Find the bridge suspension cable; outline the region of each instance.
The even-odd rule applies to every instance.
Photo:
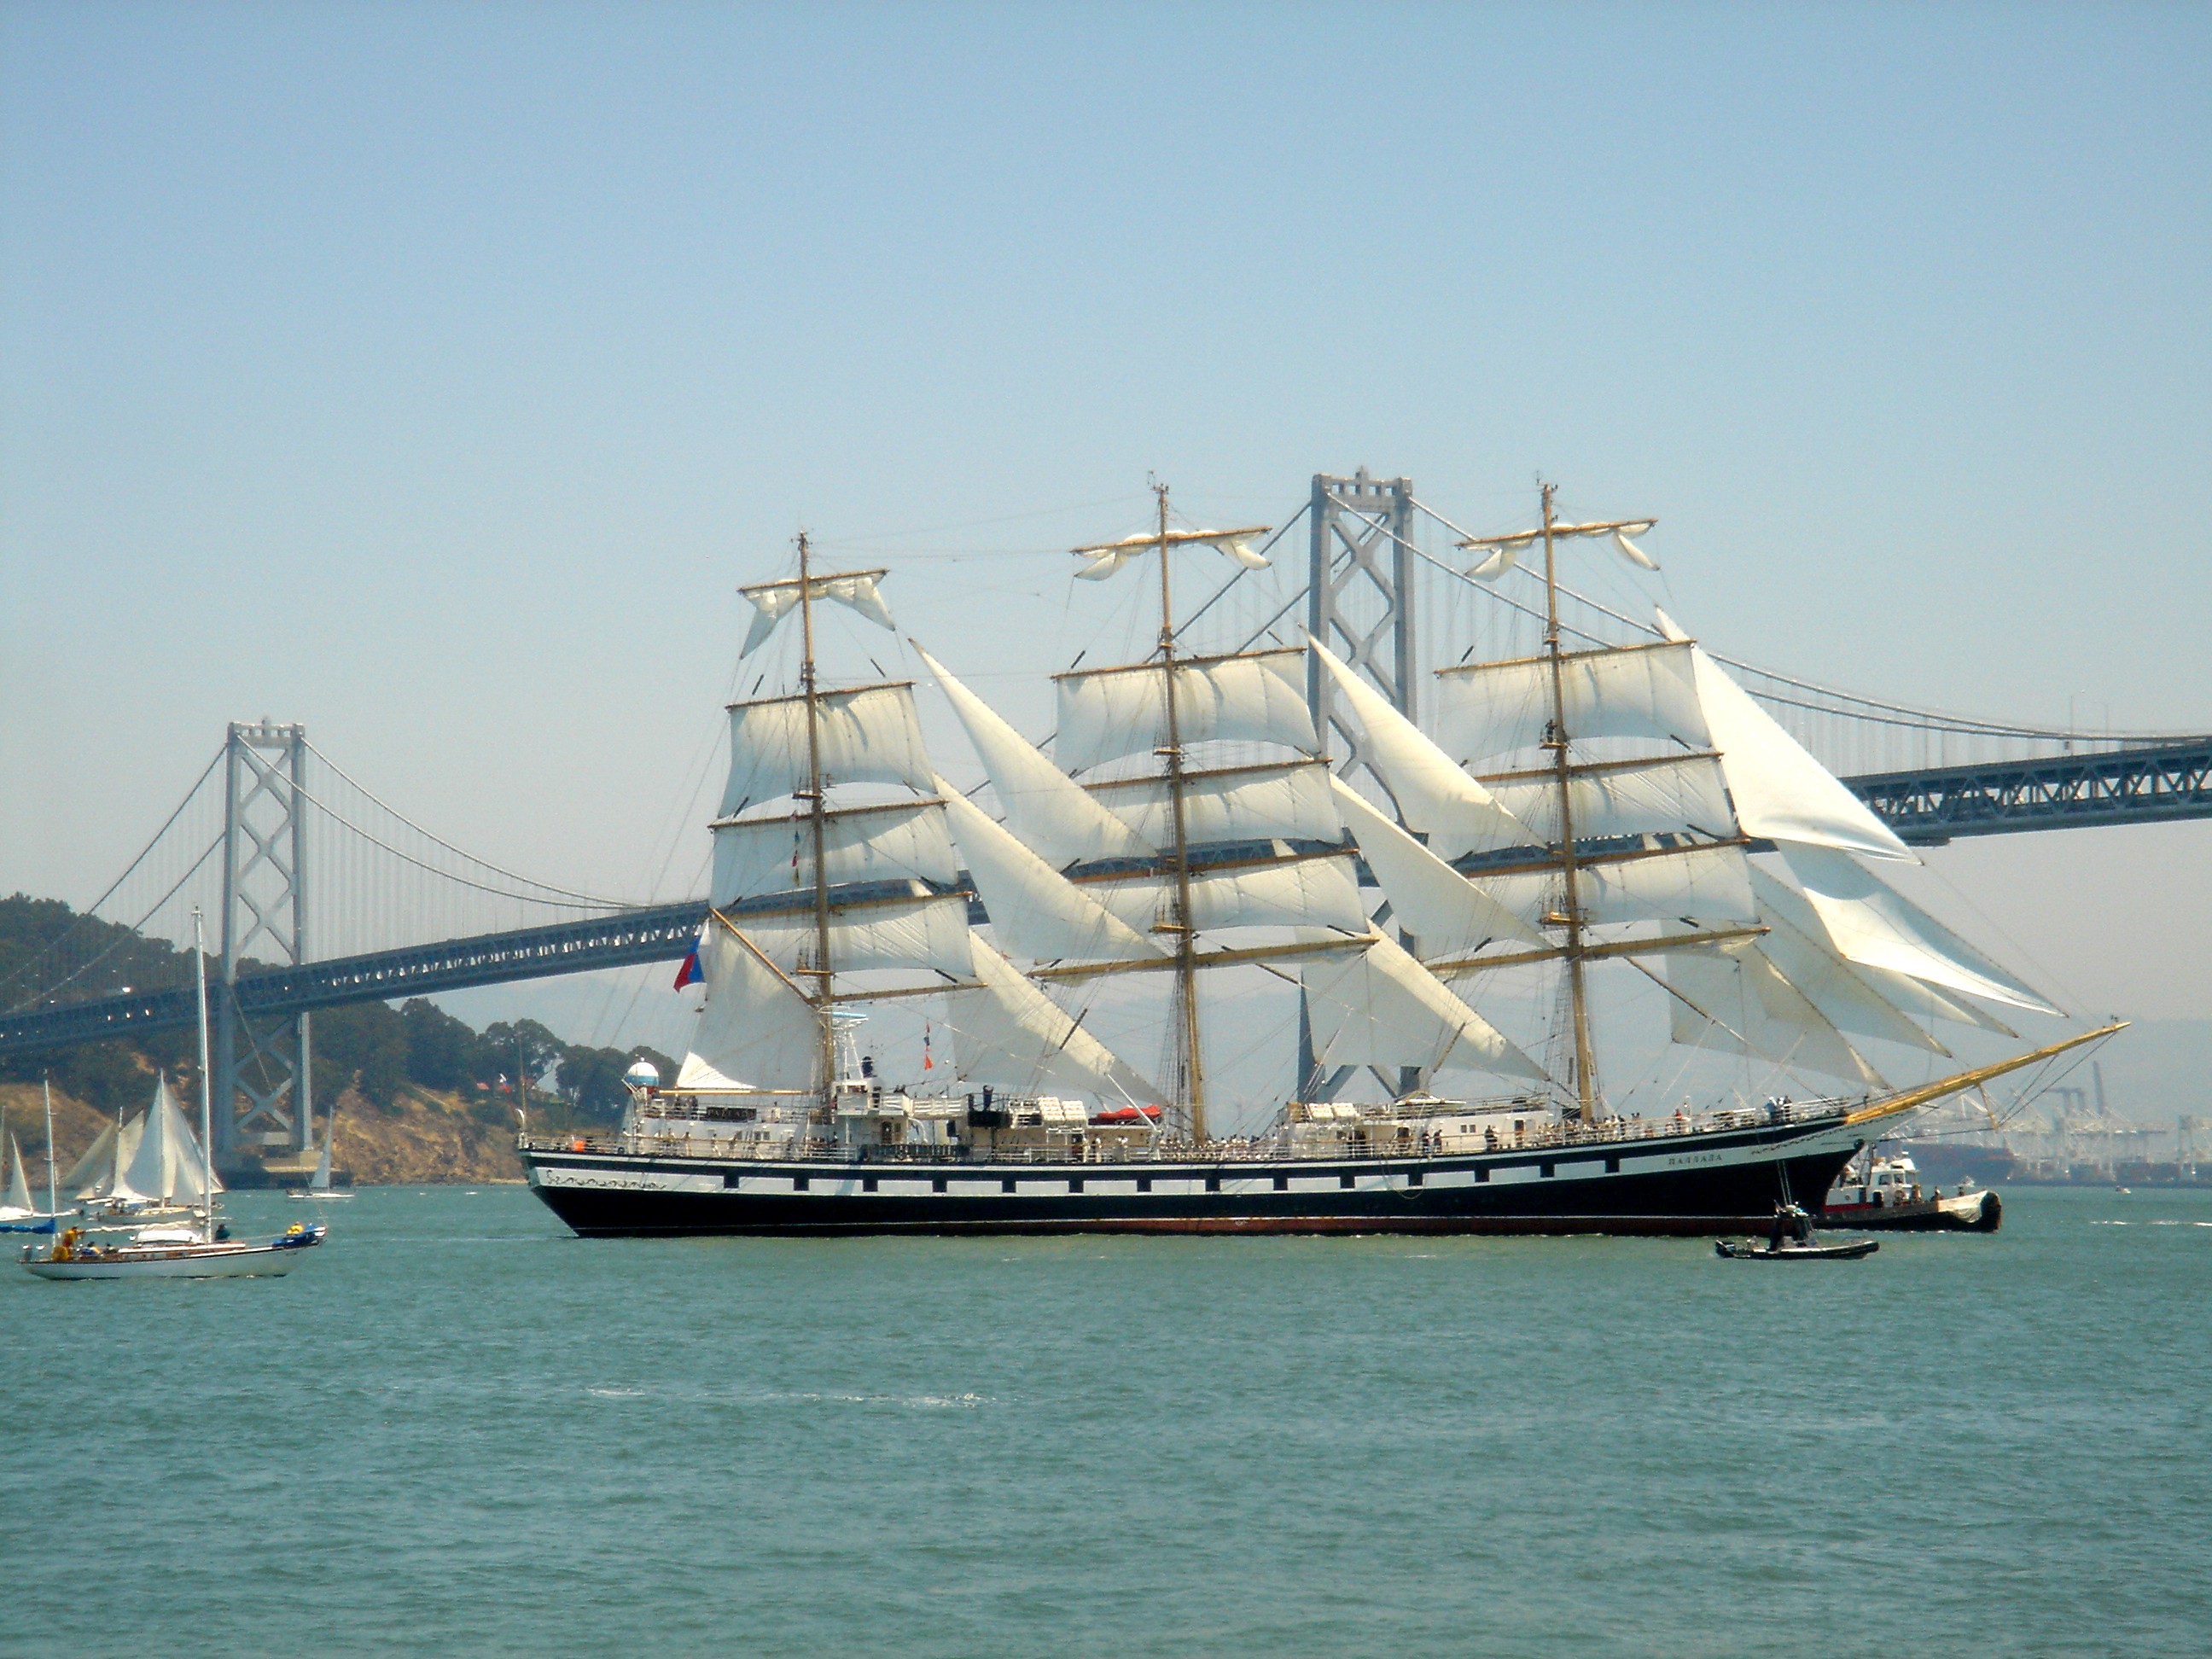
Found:
[[[528,878],[472,854],[416,823],[345,771],[311,742],[306,746],[316,759],[367,799],[426,840],[482,870],[558,899],[577,901],[576,908],[636,908],[636,902],[583,893]],[[359,835],[422,869],[457,880],[465,879],[439,870],[352,823],[303,788],[302,795]],[[484,891],[538,902],[554,902],[530,894],[507,893],[474,882],[465,883]]]

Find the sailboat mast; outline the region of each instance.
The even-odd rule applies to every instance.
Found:
[[[212,1164],[212,1110],[203,914],[197,906],[194,909],[194,964],[202,1115],[202,1146],[204,1163],[204,1232],[206,1242],[213,1243],[215,1177]],[[309,1103],[303,1102],[301,1109],[309,1109]]]
[[[1547,611],[1546,650],[1550,667],[1553,719],[1544,745],[1553,751],[1558,795],[1564,892],[1562,915],[1566,931],[1565,949],[1575,1054],[1575,1080],[1581,1115],[1586,1122],[1595,1117],[1597,1092],[1587,1004],[1582,912],[1571,796],[1568,732],[1565,712],[1564,670],[1554,539],[1554,484],[1544,483],[1541,489]]]
[[[1177,994],[1181,1015],[1180,1038],[1193,1140],[1202,1143],[1207,1139],[1196,981],[1195,935],[1192,917],[1183,753],[1181,743],[1176,678],[1176,644],[1171,599],[1167,485],[1156,483],[1161,609],[1160,649],[1164,669],[1167,775],[1171,811],[1175,882]]]
[[[44,1097],[49,1196],[48,1216],[52,1218],[58,1215],[57,1178],[51,1092],[50,1074],[42,1074],[42,1091]]]
[[[836,1085],[836,1060],[833,1008],[833,973],[830,958],[828,889],[825,854],[825,793],[822,775],[815,647],[811,592],[809,539],[803,529],[797,537],[803,653],[801,676],[807,723],[808,771],[806,798],[810,804],[811,835],[814,873],[814,910],[817,966],[812,971],[817,981],[820,1031],[822,1085],[825,1103]]]

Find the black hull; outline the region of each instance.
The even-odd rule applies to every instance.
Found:
[[[1832,1122],[1684,1138],[1670,1144],[1613,1143],[1495,1155],[1389,1160],[1027,1164],[793,1162],[676,1158],[614,1152],[528,1151],[532,1188],[581,1237],[959,1235],[1103,1233],[1286,1234],[1377,1233],[1715,1235],[1762,1231],[1786,1195],[1825,1193],[1859,1143]],[[1637,1170],[1658,1161],[1681,1167]]]

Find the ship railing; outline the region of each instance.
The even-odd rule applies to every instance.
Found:
[[[967,1145],[854,1145],[838,1141],[589,1132],[523,1137],[518,1144],[524,1152],[606,1153],[698,1159],[914,1165],[1005,1165],[1146,1163],[1208,1164],[1293,1161],[1385,1163],[1414,1158],[1593,1147],[1709,1134],[1758,1127],[1840,1120],[1849,1107],[1842,1101],[1821,1100],[1735,1108],[1697,1115],[1613,1117],[1593,1124],[1554,1123],[1508,1135],[1447,1134],[1434,1130],[1401,1136],[1358,1135],[1340,1141],[1261,1136],[1209,1142],[1202,1146],[1169,1137],[1134,1143],[1085,1137],[1070,1143],[978,1149]]]

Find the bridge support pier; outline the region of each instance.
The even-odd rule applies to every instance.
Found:
[[[308,1013],[256,1014],[240,1006],[236,988],[242,962],[297,967],[307,960],[307,927],[304,726],[264,721],[229,725],[224,751],[225,805],[220,976],[216,995],[212,1056],[215,1155],[219,1164],[234,1167],[246,1151],[305,1152],[313,1144],[311,1031]]]
[[[1307,626],[1310,633],[1358,672],[1364,674],[1409,719],[1415,718],[1417,675],[1413,537],[1416,505],[1409,478],[1375,479],[1363,468],[1349,477],[1315,475],[1310,499]],[[1307,690],[1314,724],[1339,773],[1346,776],[1364,767],[1357,728],[1341,722],[1334,712],[1331,682],[1317,660],[1309,659]],[[1301,996],[1296,1092],[1327,1099],[1352,1070],[1344,1066],[1328,1078],[1319,1077],[1308,1012]],[[1379,1079],[1401,1096],[1423,1085],[1419,1068],[1406,1067],[1395,1080],[1376,1073]],[[1414,941],[1401,929],[1401,937],[1410,949]]]

